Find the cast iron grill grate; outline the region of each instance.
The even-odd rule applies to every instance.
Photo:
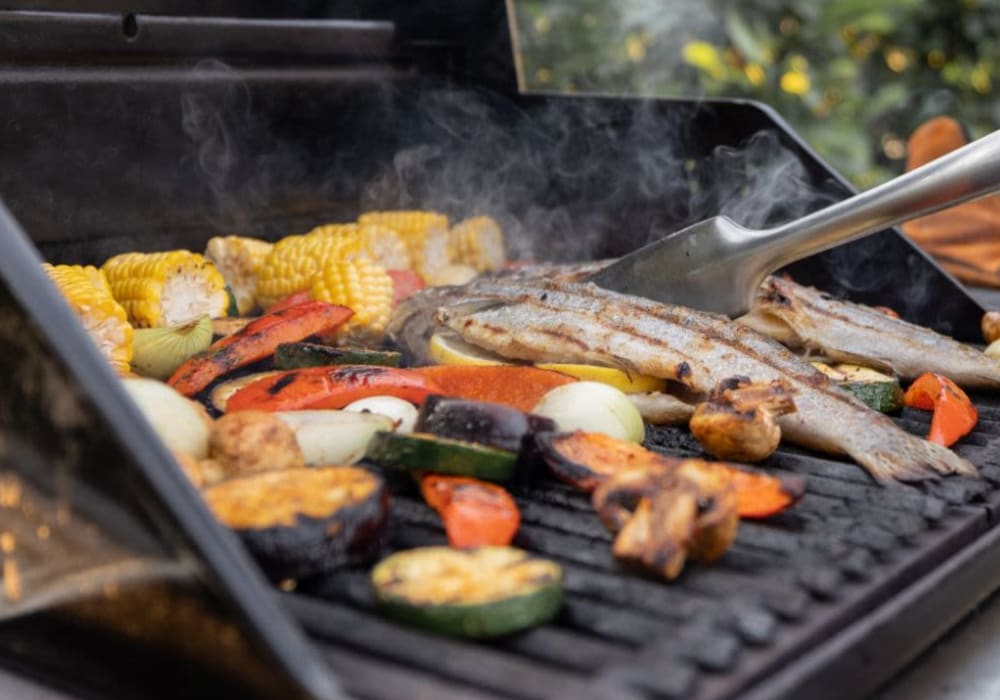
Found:
[[[989,527],[988,512],[1000,485],[1000,400],[976,396],[981,418],[975,431],[955,448],[981,468],[984,479],[950,478],[920,486],[878,487],[854,464],[784,446],[767,464],[771,471],[804,475],[808,493],[795,508],[768,521],[742,522],[735,545],[716,566],[689,565],[680,579],[668,585],[621,568],[610,554],[611,538],[591,509],[588,497],[559,482],[544,480],[514,489],[524,520],[515,544],[558,561],[565,569],[566,603],[558,618],[549,625],[493,643],[473,643],[436,637],[383,620],[373,609],[367,569],[344,571],[281,596],[288,609],[302,622],[350,692],[361,697],[510,698],[726,698],[735,696],[792,658],[855,621]],[[436,514],[405,488],[394,496],[389,550],[446,542]],[[648,432],[648,445],[672,454],[696,454],[697,445],[685,430],[659,427]],[[905,409],[896,422],[911,432],[926,434],[930,414]]]

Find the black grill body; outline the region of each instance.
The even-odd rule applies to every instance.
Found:
[[[1000,553],[993,519],[1000,473],[1000,401],[977,395],[981,423],[956,449],[982,469],[983,480],[952,478],[921,486],[878,487],[854,464],[790,448],[779,450],[767,468],[806,476],[808,494],[794,509],[769,521],[743,523],[733,549],[714,567],[692,565],[675,584],[652,581],[620,568],[586,497],[543,477],[514,489],[524,517],[517,544],[555,559],[566,568],[567,603],[555,623],[495,643],[469,643],[432,637],[385,621],[373,612],[366,570],[349,570],[301,583],[292,593],[270,592],[230,536],[215,525],[147,429],[128,416],[121,392],[34,265],[38,259],[97,264],[116,252],[202,246],[211,235],[237,232],[275,238],[378,208],[429,208],[457,217],[487,212],[502,221],[516,256],[574,261],[616,255],[722,209],[751,224],[774,223],[846,196],[851,190],[770,109],[750,102],[668,100],[516,94],[503,6],[493,3],[433,3],[404,11],[376,2],[344,23],[327,17],[348,12],[335,4],[303,7],[311,21],[233,17],[215,20],[106,6],[91,15],[0,11],[0,55],[5,111],[0,126],[0,194],[35,246],[24,245],[13,222],[4,219],[2,308],[23,341],[16,354],[45,356],[90,422],[58,433],[76,448],[61,455],[82,483],[122,504],[148,538],[124,543],[129,552],[199,563],[182,578],[243,637],[274,679],[233,679],[232,669],[212,663],[182,688],[190,697],[232,682],[274,695],[283,682],[312,697],[333,695],[336,683],[356,697],[609,698],[858,697],[878,686],[1000,583]],[[892,306],[910,320],[974,341],[982,310],[954,281],[893,230],[794,265],[794,278],[855,300]],[[119,664],[115,682],[96,683],[94,670],[57,644],[24,647],[25,629],[54,624],[51,640],[64,634],[64,608],[17,623],[0,623],[3,661],[51,682],[72,678],[75,691],[127,697],[142,690],[143,672],[179,651],[168,644],[143,646],[145,663]],[[59,479],[9,446],[14,438],[45,455],[53,397],[15,391],[30,370],[3,358],[7,390],[0,395],[5,414],[4,466],[50,497]],[[397,487],[387,550],[445,541],[436,518],[414,492]],[[650,429],[648,444],[671,454],[692,454],[698,447],[682,429]],[[112,453],[128,478],[112,487],[98,469]],[[907,410],[897,420],[908,431],[926,432],[928,415]],[[120,533],[123,526],[100,508],[87,511],[105,532]],[[102,642],[120,650],[120,628],[101,622]],[[318,682],[317,658],[331,668],[336,682]],[[288,621],[298,621],[313,641],[307,650]]]

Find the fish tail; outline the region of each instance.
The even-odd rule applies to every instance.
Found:
[[[957,474],[973,477],[979,477],[976,467],[947,448],[910,435],[911,439],[904,449],[878,449],[850,455],[860,464],[879,482],[888,483],[895,481],[912,482],[937,479],[940,475]]]

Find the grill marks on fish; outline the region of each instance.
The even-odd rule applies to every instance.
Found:
[[[819,351],[834,360],[857,363],[892,371],[905,378],[914,378],[925,372],[940,372],[965,388],[992,389],[1000,388],[1000,362],[988,357],[978,350],[928,329],[890,316],[870,307],[836,299],[815,289],[799,285],[789,280],[771,277],[762,286],[751,313],[740,319],[742,323],[787,345]]]
[[[496,282],[471,284],[465,301],[438,309],[437,320],[457,331],[466,340],[508,357],[532,361],[562,361],[607,364],[624,361],[641,373],[669,379],[703,395],[728,376],[743,375],[762,383],[784,378],[791,386],[798,411],[780,419],[784,435],[794,442],[817,449],[850,455],[879,481],[918,480],[946,473],[976,474],[974,466],[947,449],[901,431],[888,417],[872,410],[832,384],[828,378],[786,348],[751,329],[720,316],[610,292],[589,284],[523,281],[515,285]]]

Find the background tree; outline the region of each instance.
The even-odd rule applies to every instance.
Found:
[[[771,105],[794,124],[819,153],[863,188],[899,173],[905,161],[905,138],[924,119],[948,113],[967,125],[975,138],[1000,126],[1000,99],[996,99],[1000,74],[1000,0],[951,0],[933,3],[922,0],[648,0],[516,0],[516,10],[526,82],[530,89],[659,95],[754,97]]]

